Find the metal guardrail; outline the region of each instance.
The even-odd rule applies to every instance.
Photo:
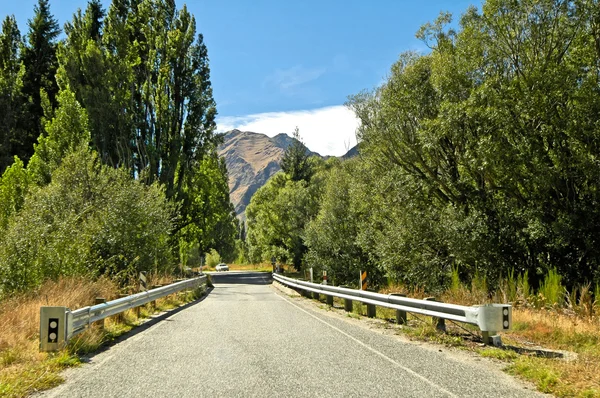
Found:
[[[54,351],[61,348],[74,336],[82,332],[93,323],[140,306],[182,290],[193,289],[198,287],[206,282],[208,276],[204,275],[199,277],[178,282],[172,284],[92,306],[86,307],[73,311],[65,307],[40,307],[40,351]]]
[[[499,338],[494,338],[498,331],[506,331],[512,327],[512,306],[507,304],[490,304],[475,306],[467,306],[408,298],[395,295],[389,295],[366,291],[313,283],[287,277],[274,273],[273,279],[292,288],[344,299],[358,301],[368,305],[380,306],[413,313],[475,325],[483,332],[484,342],[489,343],[500,344]]]

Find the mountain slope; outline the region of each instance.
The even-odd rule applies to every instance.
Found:
[[[226,133],[224,137],[224,142],[218,149],[219,155],[225,157],[229,178],[230,198],[238,215],[242,216],[251,197],[258,188],[265,184],[268,179],[280,169],[279,163],[285,152],[285,148],[265,135],[251,132],[243,132],[236,129]]]
[[[245,215],[245,210],[253,194],[266,183],[269,178],[281,169],[280,163],[287,147],[293,143],[294,139],[286,134],[279,134],[271,138],[263,134],[245,131],[235,129],[225,133],[223,144],[219,146],[218,151],[219,155],[224,157],[229,175],[230,198],[239,217],[243,219]],[[357,152],[356,148],[352,148],[343,158],[353,157]],[[322,156],[317,153],[308,150],[310,155]]]

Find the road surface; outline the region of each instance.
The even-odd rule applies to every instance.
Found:
[[[215,287],[205,299],[187,307],[144,329],[91,358],[89,363],[65,373],[66,383],[39,396],[48,397],[332,397],[526,397],[541,396],[501,371],[495,363],[463,353],[412,342],[367,329],[365,320],[358,321],[320,308],[315,302],[285,294],[271,285],[270,274],[230,272],[212,275]]]

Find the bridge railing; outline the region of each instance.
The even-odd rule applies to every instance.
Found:
[[[55,351],[64,347],[72,337],[84,331],[93,323],[121,313],[183,290],[194,289],[206,283],[207,278],[205,274],[199,277],[182,281],[99,304],[78,309],[73,311],[66,307],[50,307],[44,306],[40,308],[40,351]]]
[[[479,328],[483,335],[484,343],[489,344],[501,344],[500,338],[496,335],[500,331],[508,331],[512,326],[512,306],[507,304],[489,304],[473,306],[466,306],[439,302],[428,300],[422,300],[404,297],[392,294],[383,294],[362,290],[351,289],[344,287],[318,284],[291,278],[275,273],[273,279],[291,288],[325,295],[332,300],[333,296],[345,300],[345,307],[347,311],[352,311],[352,301],[357,301],[366,304],[369,316],[374,316],[374,306],[379,306],[397,310],[397,315],[408,312],[475,325]],[[370,306],[373,311],[368,311]]]

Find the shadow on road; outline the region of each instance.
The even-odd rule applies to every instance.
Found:
[[[212,283],[215,285],[222,284],[237,284],[260,285],[266,285],[272,283],[272,277],[271,273],[263,272],[223,272],[221,273],[212,273],[211,276]]]

